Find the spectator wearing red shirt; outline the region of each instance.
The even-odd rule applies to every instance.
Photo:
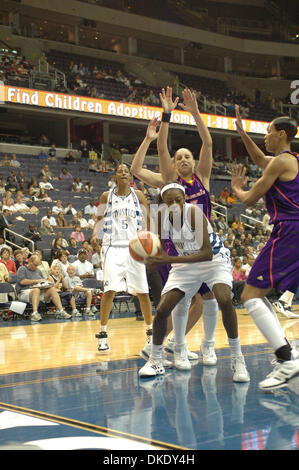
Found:
[[[1,253],[1,257],[0,262],[3,263],[6,267],[8,272],[14,274],[16,274],[16,265],[14,261],[10,259],[10,253],[9,249],[5,248],[2,248]]]

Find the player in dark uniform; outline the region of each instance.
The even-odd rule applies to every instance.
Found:
[[[263,175],[247,192],[243,188],[247,185],[246,170],[240,165],[233,169],[232,178],[232,188],[241,202],[249,206],[253,205],[263,196],[270,216],[270,224],[274,225],[270,238],[253,264],[242,295],[242,300],[246,309],[275,352],[277,364],[273,371],[258,386],[263,390],[279,388],[283,386],[293,377],[299,373],[298,351],[292,349],[285,337],[283,330],[271,305],[266,296],[272,287],[283,291],[288,290],[295,293],[299,285],[299,250],[298,246],[299,234],[299,155],[290,151],[291,142],[297,133],[297,124],[295,120],[289,117],[278,117],[269,125],[265,139],[266,150],[274,154],[274,157],[265,156],[244,131],[237,107],[237,129],[251,157],[256,160],[264,171]]]

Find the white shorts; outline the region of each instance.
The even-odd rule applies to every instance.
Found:
[[[226,250],[224,250],[215,255],[214,255],[212,260],[203,262],[183,264],[173,264],[169,274],[168,279],[162,291],[161,295],[174,289],[178,289],[184,292],[186,299],[190,299],[196,294],[203,283],[206,283],[211,291],[212,291],[214,285],[222,283],[228,285],[232,290],[232,284],[233,280],[232,275],[232,265],[230,257]]]
[[[149,293],[145,264],[135,261],[131,256],[129,252],[129,247],[108,247],[104,246],[102,249],[101,254],[103,274],[104,292],[110,291],[121,292],[127,292],[131,294],[144,293]]]
[[[18,292],[18,300],[23,302],[30,303],[31,303],[31,293],[32,289],[24,289]],[[47,303],[51,302],[51,297],[48,298],[46,302],[45,300],[45,295],[44,297],[45,292],[44,290],[40,290],[40,301],[42,301]]]

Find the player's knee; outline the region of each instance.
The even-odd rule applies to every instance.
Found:
[[[158,306],[156,310],[156,317],[164,318],[168,317],[169,313],[169,309],[165,307],[167,306],[162,305],[158,305]]]
[[[217,302],[219,306],[219,308],[223,311],[227,310],[232,307],[232,302],[230,293],[228,293],[224,292],[217,297]]]

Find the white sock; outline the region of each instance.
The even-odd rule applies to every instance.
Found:
[[[286,344],[285,336],[280,324],[277,320],[276,314],[275,317],[271,310],[268,306],[268,303],[264,301],[264,299],[259,298],[255,298],[244,302],[244,306],[253,319],[255,323],[262,333],[275,352],[277,350]]]
[[[214,343],[214,339],[215,331],[217,324],[219,313],[218,304],[216,299],[203,300],[203,314],[204,336],[204,341],[207,343]]]
[[[188,314],[191,301],[187,301],[183,298],[175,307],[172,312],[172,319],[176,344],[185,344],[186,328],[188,320]]]
[[[100,330],[102,332],[107,332],[107,325],[101,325]]]
[[[163,344],[161,345],[156,345],[152,344],[152,352],[151,357],[155,360],[161,360],[162,358]]]
[[[240,342],[240,338],[238,337],[236,338],[228,338],[231,354],[233,356],[238,356],[242,355],[242,352]]]

